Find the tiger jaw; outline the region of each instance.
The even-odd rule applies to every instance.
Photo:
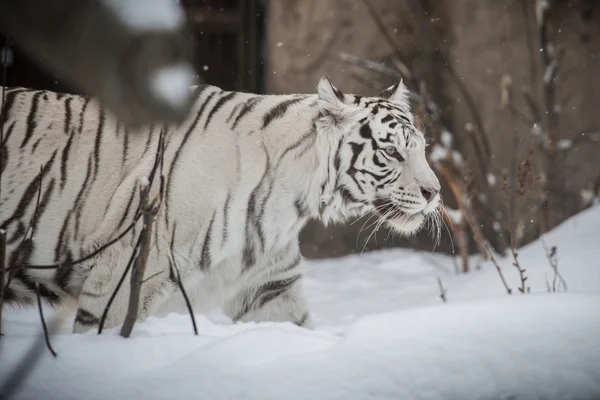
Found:
[[[414,234],[420,230],[429,214],[433,213],[438,208],[440,201],[440,196],[436,195],[423,209],[414,213],[410,213],[402,210],[388,200],[379,199],[373,202],[377,214],[395,231],[408,235]]]

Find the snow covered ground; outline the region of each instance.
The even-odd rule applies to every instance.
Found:
[[[491,262],[467,275],[457,275],[451,257],[400,249],[383,251],[309,263],[307,289],[317,330],[311,331],[288,324],[231,324],[223,315],[198,316],[200,336],[193,336],[188,316],[171,314],[164,318],[151,318],[135,327],[132,339],[121,339],[116,328],[98,336],[92,332],[81,335],[70,335],[68,326],[51,340],[59,355],[55,360],[47,353],[14,397],[20,399],[164,399],[168,398],[239,399],[600,399],[600,207],[592,208],[569,220],[545,237],[548,246],[558,246],[558,266],[568,286],[568,292],[548,293],[545,284],[554,277],[540,242],[533,243],[520,251],[520,264],[525,268],[532,294],[518,293],[519,275],[508,259],[499,261],[514,295],[508,297]],[[0,339],[0,385],[39,335],[40,327],[36,310],[11,310],[5,314],[5,338]],[[437,278],[442,279],[448,302],[441,302]]]

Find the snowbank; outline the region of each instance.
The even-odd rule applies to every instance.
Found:
[[[200,336],[193,336],[188,316],[171,314],[164,318],[151,318],[135,327],[132,339],[122,339],[115,328],[98,337],[92,332],[81,335],[70,334],[67,327],[52,339],[59,358],[43,357],[15,399],[161,399],[165,398],[246,399],[577,399],[600,398],[600,251],[597,228],[600,224],[600,208],[593,208],[570,220],[544,238],[549,246],[558,245],[559,267],[568,285],[569,293],[547,293],[545,281],[553,276],[540,243],[535,243],[520,251],[521,265],[526,268],[532,295],[506,295],[493,267],[487,264],[467,276],[455,275],[452,258],[406,250],[392,250],[310,263],[307,286],[317,331],[310,331],[286,323],[232,324],[218,314],[198,318]],[[0,383],[37,337],[40,329],[35,310],[11,310],[6,317],[6,338],[0,340]],[[508,260],[501,261],[510,286],[518,287],[518,275]],[[436,277],[441,278],[447,291],[448,303],[441,303]]]

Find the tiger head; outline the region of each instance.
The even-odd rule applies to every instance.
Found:
[[[414,234],[428,221],[432,222],[431,227],[436,229],[439,238],[441,218],[440,209],[440,182],[426,160],[426,141],[422,132],[415,126],[408,99],[408,90],[401,81],[381,93],[379,97],[364,97],[352,95],[345,95],[332,85],[325,77],[318,84],[318,102],[320,109],[320,127],[337,139],[332,145],[334,149],[334,163],[337,174],[334,191],[338,196],[340,204],[338,209],[344,209],[347,217],[370,213],[378,217],[378,222],[389,224],[395,232],[406,235]]]

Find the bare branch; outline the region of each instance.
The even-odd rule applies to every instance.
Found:
[[[558,288],[557,287],[557,283],[559,280],[566,292],[568,290],[566,282],[558,270],[557,251],[557,247],[553,246],[549,249],[547,245],[543,236],[540,236],[541,243],[545,251],[546,256],[552,269],[554,273],[551,289],[552,289],[552,292],[556,292]]]
[[[134,263],[130,283],[130,295],[128,308],[124,323],[120,335],[126,338],[130,336],[138,314],[142,283],[147,264],[149,254],[153,223],[158,210],[158,202],[151,203],[149,198],[151,186],[149,180],[143,177],[140,186],[140,206],[143,216],[143,227],[140,236],[139,251]]]
[[[138,251],[141,237],[138,237],[138,239],[131,256],[125,269],[122,274],[120,279],[112,293],[103,311],[102,315],[100,319],[98,330],[98,334],[101,334],[103,330],[107,316],[111,306],[127,275],[137,256]]]
[[[95,251],[79,259],[74,261],[55,264],[37,265],[19,265],[13,266],[6,268],[7,271],[11,271],[19,269],[53,269],[76,265],[93,258],[111,246],[119,241],[129,233],[135,226],[141,215],[138,211],[132,223],[120,234],[112,240],[108,242],[104,245],[99,248]]]
[[[501,269],[501,268],[493,255],[487,243],[483,243],[491,260],[497,271],[504,287],[507,293],[507,294],[511,295],[512,291],[507,284],[506,280]]]
[[[446,295],[447,293],[443,285],[441,278],[437,277],[436,277],[438,285],[440,292],[440,296],[441,300],[445,303],[447,302],[447,298]]]
[[[181,277],[172,252],[172,246],[170,246],[168,251],[170,272],[175,279],[181,291],[192,322],[193,329],[195,335],[198,335],[198,332],[194,312],[190,301],[186,291],[183,285]],[[175,234],[175,229],[173,229],[173,238]]]
[[[44,316],[40,292],[39,287],[39,283],[36,282],[35,285],[37,301],[38,308],[41,321],[43,329],[46,346],[53,356],[57,358],[57,354],[53,348],[50,342],[49,333]]]

